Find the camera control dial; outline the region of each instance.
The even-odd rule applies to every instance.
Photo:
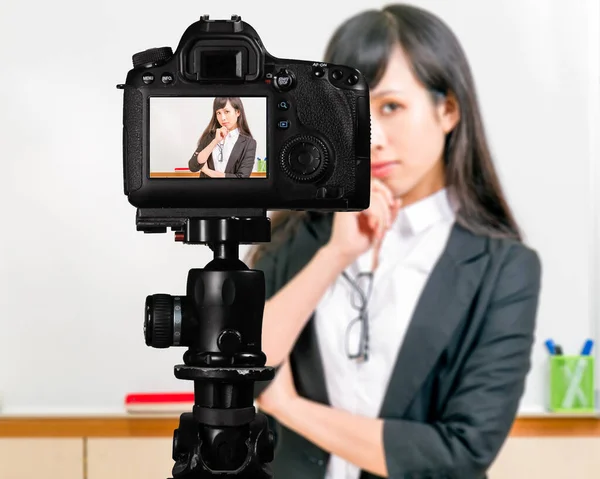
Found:
[[[313,181],[320,177],[326,170],[329,160],[328,150],[323,142],[315,137],[307,135],[301,135],[293,138],[284,145],[280,158],[283,171],[291,178],[296,181],[302,182],[307,181]]]
[[[134,54],[132,58],[134,68],[143,67],[147,68],[161,65],[168,61],[173,55],[171,47],[161,47],[159,48],[153,48]]]

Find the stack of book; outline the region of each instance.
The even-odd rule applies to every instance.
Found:
[[[125,396],[125,410],[129,413],[156,414],[180,414],[186,412],[191,412],[194,404],[194,392],[182,392],[178,393],[174,392],[167,393],[163,392],[149,392],[143,393],[140,392],[136,393],[130,393]]]

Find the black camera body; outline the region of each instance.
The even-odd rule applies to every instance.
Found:
[[[175,52],[168,47],[150,49],[133,56],[134,68],[129,71],[125,84],[117,86],[124,90],[123,147],[124,191],[133,206],[146,211],[161,211],[160,217],[169,216],[169,211],[182,211],[184,216],[194,209],[231,209],[349,211],[366,209],[369,204],[370,180],[370,120],[368,87],[360,72],[350,67],[319,62],[277,59],[268,53],[255,29],[235,15],[229,20],[211,20],[206,15],[186,29]],[[208,178],[193,172],[164,171],[153,174],[152,128],[162,119],[152,116],[152,102],[188,102],[199,98],[237,97],[264,99],[264,142],[263,172],[246,177]],[[174,127],[164,133],[165,141],[173,139],[180,129]],[[165,153],[167,160],[187,166],[189,155],[173,160]],[[203,126],[214,112],[206,111],[203,116]],[[186,148],[190,155],[196,147],[195,143]],[[200,135],[202,128],[194,130]],[[165,152],[175,151],[164,147]]]

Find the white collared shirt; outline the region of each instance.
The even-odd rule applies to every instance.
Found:
[[[369,331],[369,358],[365,363],[348,358],[346,352],[346,332],[349,322],[358,316],[358,312],[351,304],[352,286],[341,275],[324,295],[316,309],[316,329],[324,369],[326,385],[331,406],[359,415],[374,418],[378,417],[385,393],[395,364],[396,358],[419,297],[430,273],[444,250],[455,219],[455,203],[448,198],[447,190],[443,189],[424,199],[401,209],[394,223],[382,241],[378,266],[374,274],[371,295],[368,305]],[[326,479],[359,479],[360,468],[334,455],[330,455]],[[361,255],[345,272],[354,280],[358,272],[370,271],[372,266],[373,250]],[[353,331],[360,332],[356,326]]]
[[[229,131],[228,135],[213,149],[212,154],[213,162],[215,171],[224,172],[230,157],[231,153],[240,133],[238,127],[233,130]],[[220,151],[222,148],[222,155],[223,161],[219,161],[220,155],[221,155]]]

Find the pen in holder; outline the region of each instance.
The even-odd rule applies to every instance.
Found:
[[[549,357],[550,365],[549,378],[550,394],[549,409],[554,412],[565,413],[595,413],[594,374],[594,357],[589,355],[570,356],[554,355]]]

